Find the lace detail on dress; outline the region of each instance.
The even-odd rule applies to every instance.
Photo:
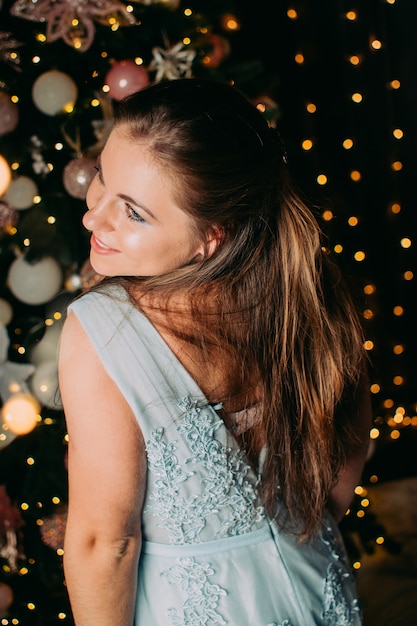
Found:
[[[167,577],[169,583],[179,586],[188,596],[181,609],[169,608],[167,612],[172,626],[185,626],[226,625],[226,620],[216,611],[221,597],[226,595],[226,591],[218,585],[209,582],[209,577],[215,574],[209,563],[197,563],[194,558],[177,559],[177,565],[170,568],[162,574]]]
[[[354,622],[353,618],[354,614],[360,612],[357,599],[349,603],[346,598],[343,587],[343,583],[344,579],[349,577],[349,574],[345,573],[338,567],[334,564],[330,564],[327,570],[327,574],[324,585],[324,597],[323,618],[325,626],[352,626]]]
[[[347,570],[348,566],[347,561],[345,557],[345,553],[344,544],[339,540],[335,536],[331,525],[329,525],[325,518],[321,534],[321,538],[322,542],[326,545],[329,551],[331,556],[335,561],[339,561]]]
[[[331,526],[325,523],[323,527],[321,539],[328,549],[330,555],[334,562],[329,565],[327,569],[327,575],[324,584],[324,597],[323,618],[326,626],[352,626],[355,622],[354,615],[362,612],[356,598],[349,602],[346,595],[344,587],[344,581],[353,582],[353,577],[349,570],[349,566],[345,557],[344,545],[335,536]]]
[[[157,477],[153,491],[149,497],[149,503],[145,511],[152,513],[160,518],[158,526],[166,529],[173,544],[193,543],[197,542],[209,516],[215,514],[222,520],[214,538],[222,538],[249,533],[264,517],[263,507],[257,505],[256,481],[250,482],[247,475],[250,468],[245,458],[244,452],[227,447],[215,438],[215,433],[223,424],[219,417],[205,405],[200,405],[187,396],[177,404],[184,414],[177,426],[177,432],[183,436],[192,455],[184,462],[189,467],[200,462],[205,471],[201,483],[200,492],[185,499],[180,493],[180,483],[189,479],[195,472],[185,470],[179,463],[176,453],[176,441],[166,442],[164,429],[160,428],[152,433],[147,443],[147,450],[149,471]]]

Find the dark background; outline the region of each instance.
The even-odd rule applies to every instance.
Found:
[[[417,79],[416,37],[417,7],[415,0],[358,0],[350,2],[335,0],[257,0],[195,0],[186,4],[201,14],[200,23],[230,41],[230,53],[212,75],[235,82],[255,102],[265,103],[286,144],[289,168],[297,187],[315,211],[324,232],[326,246],[335,255],[355,295],[363,320],[370,362],[370,380],[375,424],[373,452],[365,469],[363,486],[390,484],[417,476],[417,366],[416,291],[417,269],[416,245],[417,217],[416,162],[417,118],[416,113]],[[43,306],[27,306],[12,295],[7,282],[8,269],[18,249],[33,261],[45,254],[53,254],[68,274],[83,276],[83,265],[88,255],[88,240],[80,225],[85,203],[67,193],[62,184],[62,169],[75,156],[72,148],[65,144],[60,153],[52,149],[64,126],[70,134],[79,127],[84,150],[95,141],[91,123],[101,113],[87,106],[92,94],[101,88],[105,73],[114,59],[133,58],[139,50],[149,64],[153,45],[164,46],[164,33],[174,46],[189,26],[180,9],[170,12],[161,5],[133,5],[143,24],[138,31],[131,27],[114,32],[96,22],[96,36],[90,49],[80,55],[61,40],[43,45],[36,40],[36,33],[45,31],[45,24],[10,16],[11,0],[0,0],[0,31],[11,31],[20,42],[21,70],[3,60],[0,38],[0,89],[19,96],[20,123],[14,132],[0,137],[0,154],[20,163],[19,173],[34,177],[30,155],[30,137],[35,133],[43,143],[43,156],[55,164],[52,175],[35,177],[43,202],[20,214],[16,235],[0,231],[0,296],[13,304],[14,316],[7,328],[11,342],[8,358],[15,363],[26,363],[45,330],[45,316],[63,303],[57,299]],[[9,571],[4,556],[0,557],[0,583],[13,589],[15,603],[4,613],[5,625],[18,618],[20,626],[45,626],[72,622],[65,592],[59,549],[66,514],[65,425],[62,412],[42,407],[40,424],[31,432],[0,449],[0,481],[12,503],[0,499],[0,550],[4,544],[4,524],[8,505],[18,511],[24,525],[17,530],[23,553],[17,571]],[[31,89],[38,74],[56,67],[72,76],[80,89],[76,108],[70,116],[49,117],[39,112],[32,102]],[[384,531],[378,518],[359,495],[343,525],[352,560],[358,562],[374,550],[376,538]],[[241,25],[235,33],[222,26],[225,13],[234,13]],[[44,216],[52,213],[58,217],[55,226],[44,229]],[[387,537],[384,545],[394,553],[398,546]],[[193,73],[207,73],[197,60]],[[363,94],[360,105],[351,100],[354,93]],[[317,176],[326,175],[328,184],[318,185]],[[342,144],[349,137],[354,145],[348,151]],[[305,139],[313,142],[310,151],[302,148]],[[403,137],[396,140],[392,131],[402,129]],[[401,247],[403,238],[411,239],[411,247]],[[360,172],[360,181],[353,182],[351,172]],[[39,65],[30,60],[38,53],[42,57]],[[308,103],[316,105],[316,113],[307,112]],[[357,66],[349,61],[353,54],[360,58]],[[371,47],[375,39],[381,42],[381,49]],[[28,250],[23,243],[26,236],[32,241]],[[365,253],[362,262],[355,259],[358,252]],[[355,12],[355,19],[348,19],[347,12]],[[400,626],[412,626],[409,619]]]

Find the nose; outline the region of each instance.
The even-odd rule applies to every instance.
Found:
[[[94,179],[89,187],[86,198],[86,202],[88,209],[82,218],[82,222],[85,228],[90,231],[100,231],[104,232],[113,230],[109,206],[109,201],[104,191],[100,189],[100,185]]]

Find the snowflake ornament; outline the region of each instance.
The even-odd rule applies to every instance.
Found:
[[[171,80],[182,78],[188,78],[192,76],[192,64],[196,55],[196,51],[191,49],[186,49],[184,43],[180,42],[168,50],[160,47],[154,47],[152,51],[153,55],[153,59],[149,66],[149,71],[156,71],[155,82],[159,82],[164,78]]]
[[[0,557],[6,560],[14,573],[17,569],[18,558],[24,558],[20,543],[20,529],[24,522],[17,507],[11,502],[4,485],[0,485]]]
[[[45,176],[51,172],[51,170],[48,165],[45,161],[41,150],[42,144],[38,137],[34,135],[30,137],[31,149],[32,166],[33,170],[36,174]]]
[[[122,26],[134,25],[135,21],[134,16],[128,12],[126,6],[117,0],[16,0],[10,11],[12,15],[34,21],[47,23],[46,37],[49,42],[62,38],[66,43],[81,52],[86,51],[92,44],[95,33],[94,21],[105,25],[109,25],[109,19],[113,18]]]

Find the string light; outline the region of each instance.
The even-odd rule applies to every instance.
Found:
[[[398,79],[394,79],[389,83],[389,87],[392,89],[396,90],[400,88],[401,84],[399,80]]]
[[[354,182],[358,182],[360,181],[362,177],[361,173],[357,170],[354,170],[350,172],[350,177]]]
[[[372,432],[373,438],[386,437],[395,440],[403,429],[417,426],[417,414],[412,417],[397,411],[393,413],[390,422],[388,412],[394,409],[394,401],[391,397],[383,399],[384,388],[392,386],[392,392],[406,388],[409,378],[403,368],[407,354],[407,346],[403,336],[386,346],[384,337],[368,337],[364,343],[366,351],[380,352],[389,350],[399,363],[397,371],[389,378],[382,371],[385,381],[372,381],[370,387],[372,395],[379,397],[384,413],[375,420],[375,428]],[[369,105],[362,110],[367,111],[373,104],[373,93],[365,87],[360,75],[365,62],[371,59],[374,64],[379,62],[377,54],[387,48],[384,39],[369,31],[362,44],[355,42],[356,49],[346,52],[346,85],[352,89],[346,94],[353,105]],[[358,195],[371,179],[366,169],[368,165],[354,162],[356,151],[352,150],[362,139],[360,121],[361,111],[354,112],[352,108],[351,117],[346,119],[351,129],[351,134],[342,139],[340,145],[345,152],[351,151],[346,172],[350,180],[359,189],[351,201],[356,207]],[[393,233],[401,227],[394,220],[407,218],[409,208],[405,204],[402,189],[394,178],[390,179],[381,173],[381,182],[391,184],[393,198],[386,206],[386,215]],[[374,281],[368,281],[362,291],[367,298],[375,298],[375,304],[367,303],[362,312],[364,323],[370,324],[386,315],[387,307],[381,308],[379,301],[383,293],[378,291]],[[387,98],[396,98],[395,93],[401,89],[401,82],[395,74],[397,70],[393,65],[388,68],[383,60],[378,69],[374,70],[373,77],[381,70],[381,85],[386,88]],[[387,131],[391,134],[392,146],[399,145],[407,134],[407,127],[395,113],[397,106],[396,101],[390,100],[388,106],[394,113],[395,124]],[[337,242],[331,247],[336,254],[341,254],[345,248],[340,231],[341,221],[331,208],[326,207],[321,214],[322,221],[337,226]],[[358,237],[366,229],[372,227],[371,216],[364,205],[364,219],[359,212],[346,218],[347,225],[358,229]],[[346,11],[340,17],[345,20],[348,38],[354,23],[356,28],[366,29],[362,14],[354,8]],[[314,140],[306,137],[300,141],[301,149],[309,158],[320,159],[322,147],[315,135]],[[403,154],[393,152],[395,156],[388,161],[387,166],[394,176],[403,181],[398,175],[405,171],[407,163]],[[415,280],[415,272],[413,267],[392,267],[396,278],[410,284]],[[333,185],[331,168],[324,169],[314,177],[314,183],[321,187]],[[393,244],[405,252],[413,249],[413,238],[403,231]],[[393,303],[391,309],[394,319],[406,321],[408,312],[401,300]],[[369,255],[365,244],[351,254],[356,263],[363,263],[370,259],[375,262]],[[308,101],[304,104],[307,115],[317,114],[322,106],[319,94],[314,102]],[[294,56],[295,63],[305,62],[304,54],[299,52],[305,41],[295,42],[296,52]],[[286,13],[289,20],[299,19],[297,12],[290,7]],[[309,134],[314,135],[314,120],[306,122]],[[386,0],[386,4],[394,6],[396,0]],[[384,285],[384,295],[388,288]],[[337,163],[337,154],[333,157]],[[387,76],[387,70],[392,74]]]
[[[386,398],[379,401],[385,411],[390,411],[392,416],[390,420],[385,413],[375,418],[376,425],[370,432],[371,440],[386,437],[387,425],[390,429],[388,437],[393,440],[398,439],[406,427],[417,427],[417,416],[411,417],[406,414],[405,407],[396,407],[399,399]],[[342,173],[346,179],[362,185],[349,185],[357,195],[370,178],[366,165],[361,162],[349,162],[356,154],[356,149],[349,154],[347,152],[364,143],[357,126],[347,124],[344,131],[352,133],[352,137],[337,140],[337,147],[348,164]],[[387,43],[374,36],[364,38],[364,49],[360,50],[355,46],[344,54],[344,70],[349,77],[354,77],[359,81],[350,83],[350,91],[362,88],[363,82],[359,80],[368,60],[372,55],[372,62],[378,62],[378,53]],[[342,240],[347,227],[357,229],[359,233],[371,224],[369,215],[359,213],[339,221],[337,211],[327,208],[321,212],[321,219],[333,227],[346,229],[336,233],[337,243],[329,243],[329,247],[337,254],[349,249],[349,241]],[[302,140],[298,140],[298,145],[306,154],[306,158],[316,159],[319,146],[317,135],[311,127],[315,123],[314,116],[321,107],[321,101],[318,95],[316,103],[308,102],[304,106],[309,118],[309,125]],[[398,216],[407,217],[408,206],[400,192],[395,193],[395,189],[385,202],[383,209],[390,224],[398,227],[399,221]],[[374,284],[368,276],[362,293],[371,301],[362,313],[365,324],[384,314],[378,309],[379,283]],[[407,133],[407,128],[393,127],[403,122],[396,119],[385,131],[397,150],[404,148],[400,142]],[[395,99],[398,95],[391,93],[400,90],[401,84],[395,76],[395,68],[390,76],[385,76],[382,84],[388,97]],[[363,16],[355,10],[350,10],[341,15],[341,19],[352,24],[346,24],[345,28],[356,31]],[[400,364],[407,347],[401,336],[389,345],[389,350],[396,357],[395,362]],[[403,154],[394,153],[396,159],[388,165],[393,173],[391,177],[397,179],[396,173],[401,171],[408,165]],[[361,485],[356,492],[361,499],[360,504],[361,508],[356,515],[362,519],[370,505],[365,488]],[[395,390],[388,392],[382,380],[370,384],[371,395],[377,396],[381,393],[382,398],[389,393],[396,397]],[[222,25],[224,29],[232,32],[240,29],[240,24],[234,15],[223,16]],[[347,93],[347,97],[355,104],[370,101],[369,92],[365,87],[362,92]],[[325,173],[321,172],[313,182],[323,187],[335,178],[330,168],[324,167]],[[399,365],[395,376],[391,375],[393,387],[402,387],[407,380]],[[381,350],[381,341],[373,337],[364,340],[364,347],[366,351]],[[412,238],[407,236],[397,237],[395,245],[406,251],[412,247]],[[405,281],[414,280],[414,271],[410,268],[396,268],[397,274]],[[295,64],[301,65],[312,62],[307,53],[293,51]],[[401,302],[391,309],[394,316],[401,319],[405,314],[406,306]],[[354,260],[360,263],[367,259],[367,250],[359,249],[353,255]],[[61,318],[56,311],[45,320],[45,327],[50,327]],[[287,9],[287,18],[294,21],[302,18],[294,7]],[[121,26],[115,18],[110,18],[109,25],[115,32]],[[48,225],[56,224],[55,210],[49,209],[53,213],[46,218]],[[100,107],[100,98],[91,98],[89,107]],[[368,478],[370,484],[378,484],[379,477],[375,473]],[[184,17],[193,18],[193,10],[187,7],[183,11]],[[29,467],[35,464],[35,458],[29,455],[25,461]],[[47,38],[42,34],[36,34],[37,41],[42,45]],[[376,545],[381,545],[386,541],[382,535],[375,538]],[[354,560],[353,567],[358,571],[362,565],[361,560]],[[55,421],[47,416],[43,421],[43,425],[51,425]],[[195,30],[203,35],[208,32],[206,27],[200,26]],[[360,114],[360,110],[350,105],[353,117]],[[64,146],[57,141],[54,148],[57,152],[62,151]],[[25,346],[19,345],[16,350],[23,356],[26,350]],[[182,42],[187,46],[192,44],[191,37],[185,37]],[[38,64],[42,61],[40,56],[34,56],[31,63]],[[68,619],[64,611],[57,614],[59,620]],[[58,506],[61,499],[55,495],[51,501]],[[11,167],[12,171],[17,171],[21,165],[15,162]],[[36,609],[35,602],[26,604],[31,611]],[[21,504],[22,511],[29,509],[29,502]],[[394,5],[397,0],[384,0],[387,5]],[[106,94],[110,89],[104,84],[101,91]],[[109,56],[106,50],[101,53],[103,60]],[[24,246],[30,246],[30,238],[26,237]],[[25,575],[28,571],[22,568],[18,574]],[[43,505],[39,501],[35,506],[41,510]],[[63,555],[62,549],[57,549],[58,557]],[[130,4],[126,9],[132,13],[133,8]],[[100,74],[95,70],[93,77],[97,78]],[[144,62],[138,56],[137,65]],[[48,167],[52,171],[54,163],[49,163]],[[353,203],[349,207],[357,209],[357,205]],[[18,621],[7,620],[7,625]],[[409,254],[404,252],[403,257],[409,258]],[[305,42],[300,41],[300,50]],[[68,443],[67,434],[63,442]],[[44,524],[40,518],[36,523]],[[37,202],[42,202],[39,195]],[[74,47],[79,46],[75,40]],[[318,165],[316,172],[322,168]]]
[[[227,14],[228,15],[224,15],[221,21],[224,29],[230,31],[236,31],[240,30],[240,24],[237,18],[233,15]]]
[[[392,214],[399,214],[401,211],[401,204],[397,202],[395,202],[390,205],[389,209]]]
[[[382,48],[382,42],[379,40],[375,38],[370,40],[370,47],[374,50],[381,50]]]
[[[308,151],[313,147],[313,141],[310,139],[305,139],[304,141],[303,139],[302,146],[303,150]]]
[[[357,17],[357,12],[353,10],[349,11],[345,14],[346,19],[350,21],[356,21],[358,16]]]
[[[411,247],[412,243],[410,238],[406,237],[405,237],[401,239],[400,244],[404,249],[407,249]]]

